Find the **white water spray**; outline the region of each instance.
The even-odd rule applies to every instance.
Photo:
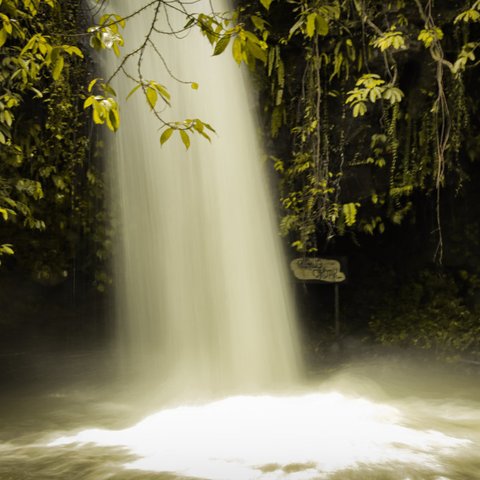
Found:
[[[293,382],[298,374],[297,338],[295,320],[275,218],[262,165],[262,152],[257,139],[257,127],[247,85],[240,70],[228,53],[214,58],[208,40],[193,30],[182,40],[165,34],[158,46],[170,71],[181,80],[199,82],[198,91],[171,79],[164,64],[151,47],[143,57],[144,77],[166,85],[172,96],[172,107],[164,110],[161,115],[172,121],[198,117],[216,128],[211,144],[199,136],[193,139],[188,153],[176,134],[161,148],[159,141],[159,126],[139,91],[122,105],[122,130],[113,141],[111,162],[118,182],[117,200],[120,204],[122,256],[119,272],[119,314],[122,322],[120,333],[126,363],[135,364],[135,374],[182,393],[190,389],[197,393],[244,392]],[[142,43],[150,25],[152,11],[129,20],[125,35],[126,45],[132,50]],[[125,98],[134,85],[128,78],[120,76],[114,85],[120,98]],[[130,13],[132,1],[116,0],[112,6],[123,15]],[[175,30],[186,22],[184,16],[175,17],[170,9],[169,20]],[[208,11],[209,1],[193,3],[195,11]],[[214,3],[220,11],[227,10],[227,2]]]
[[[453,480],[476,477],[455,475],[456,463],[464,454],[464,462],[468,465],[476,454],[474,437],[465,438],[429,428],[429,420],[420,426],[411,426],[417,412],[405,402],[400,408],[334,392],[289,396],[243,396],[231,397],[204,405],[184,406],[160,411],[123,430],[89,429],[75,435],[58,438],[49,446],[62,448],[71,444],[126,448],[134,458],[123,465],[128,469],[163,473],[167,479],[250,480],[308,480],[361,479],[410,480],[414,479]],[[429,409],[438,426],[452,405],[437,406],[429,404]],[[478,422],[478,412],[467,408],[463,422]],[[467,467],[462,472],[468,472],[471,467]]]

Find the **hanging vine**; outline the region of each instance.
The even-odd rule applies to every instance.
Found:
[[[279,12],[287,7],[275,1],[269,2],[268,8],[258,9],[255,2],[244,2],[242,19],[261,18],[263,23],[253,22],[252,29],[266,40],[269,60],[266,69],[266,77],[270,84],[266,105],[271,117],[272,137],[288,131],[291,139],[292,155],[281,159],[274,155],[274,165],[282,179],[282,205],[284,209],[281,231],[292,239],[292,246],[305,254],[324,249],[334,236],[348,232],[382,233],[388,223],[399,224],[412,212],[414,192],[434,196],[437,246],[434,258],[441,263],[443,255],[441,197],[443,189],[465,179],[462,169],[464,134],[470,118],[465,93],[464,72],[477,66],[475,53],[479,45],[475,39],[476,23],[480,22],[480,2],[457,1],[438,5],[431,0],[393,0],[382,3],[371,0],[288,0],[290,21]],[[274,61],[288,61],[290,72],[278,83]]]

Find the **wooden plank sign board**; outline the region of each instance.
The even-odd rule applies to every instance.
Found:
[[[342,262],[340,259],[328,258],[320,258],[309,257],[303,258],[294,259],[290,264],[293,274],[299,280],[333,284],[346,282],[346,275],[345,271],[342,271]]]

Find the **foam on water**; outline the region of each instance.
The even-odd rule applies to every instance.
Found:
[[[402,409],[360,398],[352,397],[335,392],[288,396],[236,396],[203,405],[185,406],[163,410],[144,419],[132,427],[117,431],[94,429],[83,431],[76,435],[59,438],[51,446],[92,443],[101,447],[124,446],[138,458],[126,464],[126,468],[156,472],[171,472],[177,475],[213,480],[263,480],[284,479],[307,480],[330,478],[336,472],[368,467],[369,473],[385,470],[385,478],[391,478],[388,473],[405,470],[405,478],[409,478],[407,472],[425,472],[425,478],[439,479],[447,458],[460,454],[472,445],[472,440],[447,434],[437,430],[407,426],[408,417]]]

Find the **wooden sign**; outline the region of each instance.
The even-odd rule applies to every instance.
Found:
[[[346,272],[344,266],[345,262],[339,258],[321,258],[307,257],[293,260],[290,265],[294,275],[298,280],[333,284],[346,282]]]

